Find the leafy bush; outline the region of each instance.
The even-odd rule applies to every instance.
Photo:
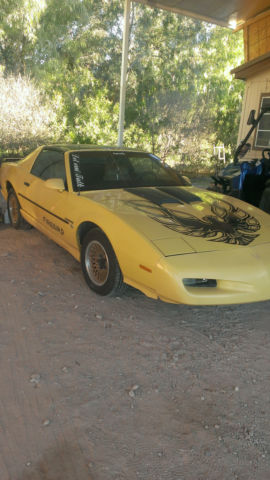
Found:
[[[0,72],[0,147],[2,151],[17,152],[36,147],[38,145],[53,141],[61,135],[61,126],[56,126],[57,107],[46,98],[42,94],[35,84],[29,78],[18,76],[19,77],[11,76],[5,77]]]

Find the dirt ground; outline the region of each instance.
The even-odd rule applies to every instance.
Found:
[[[101,298],[92,293],[85,284],[78,263],[67,253],[35,230],[18,231],[0,224],[0,316],[0,480],[270,480],[270,302],[222,307],[196,307],[172,305],[152,300],[131,288],[123,298]]]

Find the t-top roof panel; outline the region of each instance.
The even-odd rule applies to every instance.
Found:
[[[241,24],[268,9],[270,9],[270,0],[133,0],[151,7],[168,10],[177,13],[197,18],[205,21],[223,26],[234,28],[241,25]]]

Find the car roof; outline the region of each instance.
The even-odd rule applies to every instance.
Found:
[[[50,144],[52,145],[47,145],[43,146],[43,150],[54,150],[64,152],[73,151],[84,150],[103,151],[124,152],[144,152],[141,150],[129,148],[126,148],[114,146],[96,146],[89,144],[53,144],[55,145]]]

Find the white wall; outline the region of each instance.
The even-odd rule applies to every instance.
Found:
[[[251,109],[256,109],[256,118],[259,111],[261,95],[263,93],[270,93],[270,68],[249,78],[246,82],[245,94],[244,95],[242,112],[239,131],[238,138],[238,145],[245,136],[249,130],[251,126],[247,126],[247,120]],[[252,147],[252,150],[245,155],[244,160],[247,160],[255,158],[260,158],[260,154],[261,150],[256,149],[255,151]],[[252,135],[248,141],[253,147],[255,132],[254,131]]]

